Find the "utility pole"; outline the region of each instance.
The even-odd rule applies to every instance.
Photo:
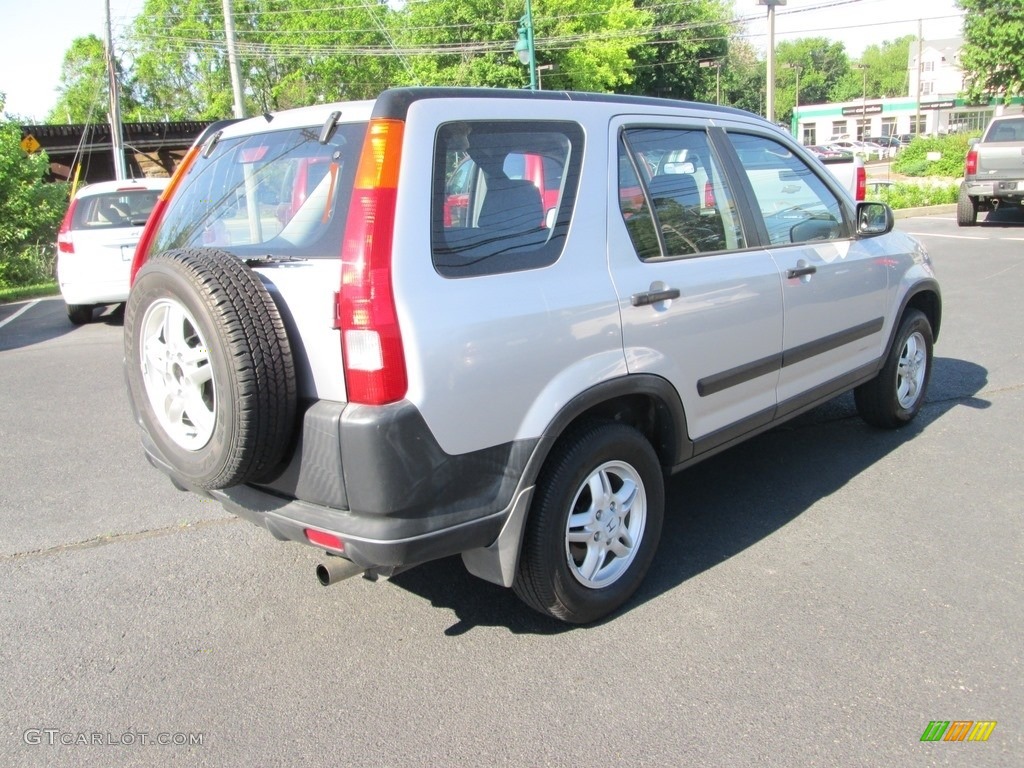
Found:
[[[223,0],[223,9],[229,66],[231,77],[234,99],[234,115],[237,119],[246,117],[246,113],[239,62],[236,47],[236,41],[231,0]]]
[[[713,60],[702,60],[698,62],[700,68],[707,68],[714,67],[716,71],[716,105],[720,105],[721,101],[721,84],[720,75],[722,63],[721,61]]]
[[[127,178],[120,108],[119,90],[112,39],[111,22],[110,0],[105,0],[106,27],[105,44],[105,54],[108,78],[109,96],[109,116],[111,131],[114,171],[116,180],[123,180]]]
[[[923,68],[922,55],[923,57],[923,22],[919,18],[918,29],[918,49],[916,65],[916,115],[912,133],[915,137],[920,135],[921,107],[922,80]]]
[[[775,5],[786,5],[786,0],[758,0],[758,4],[767,6],[768,34],[768,41],[766,63],[766,117],[770,122],[775,123],[775,100],[774,96],[775,82],[775,56],[774,45],[775,29],[774,25],[775,17]]]

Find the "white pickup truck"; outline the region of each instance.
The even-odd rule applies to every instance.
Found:
[[[976,224],[978,211],[994,211],[1001,205],[1024,206],[1024,115],[994,117],[980,141],[973,140],[965,161],[965,177],[959,192],[957,218],[958,226],[972,226]]]
[[[861,201],[865,200],[866,184],[866,171],[862,158],[856,155],[851,154],[847,157],[821,157],[817,158],[847,190],[855,201]]]

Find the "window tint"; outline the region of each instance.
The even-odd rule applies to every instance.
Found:
[[[730,133],[730,139],[739,156],[740,162],[749,179],[772,244],[785,244],[838,239],[846,236],[840,203],[819,177],[798,157],[782,144],[765,137],[746,134]]]
[[[155,251],[191,246],[208,246],[226,249],[241,256],[280,255],[302,257],[337,257],[365,124],[341,124],[326,145],[318,143],[319,127],[286,130],[209,143],[188,172],[180,191],[173,197],[155,241]]]
[[[82,196],[75,208],[71,229],[83,229],[87,230],[139,226],[144,225],[156,202],[161,190],[123,190],[104,194]]]
[[[560,255],[574,206],[583,146],[582,129],[575,123],[547,122],[466,122],[442,124],[436,136],[432,201],[432,253],[434,266],[440,274],[450,277],[471,276],[535,268],[552,264]]]
[[[633,128],[624,131],[619,144],[619,194],[620,210],[640,258],[669,257],[744,248],[745,242],[732,193],[720,171],[705,131],[668,128]]]

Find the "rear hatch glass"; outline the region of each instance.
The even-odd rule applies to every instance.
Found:
[[[71,224],[71,230],[100,231],[144,225],[155,205],[161,189],[132,189],[114,191],[81,197],[75,207]]]
[[[219,138],[218,134],[209,139],[172,198],[155,237],[153,252],[196,246],[217,247],[247,258],[269,255],[302,258],[339,258],[342,232],[366,125],[362,123],[339,125],[325,145],[318,140],[320,126],[282,130],[235,138]]]

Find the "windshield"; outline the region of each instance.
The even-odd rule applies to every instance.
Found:
[[[175,248],[203,246],[224,249],[242,257],[289,256],[300,258],[339,257],[341,236],[366,124],[340,124],[326,145],[318,142],[319,127],[285,130],[217,141],[215,137],[208,141],[173,197],[154,239],[153,253]]]

